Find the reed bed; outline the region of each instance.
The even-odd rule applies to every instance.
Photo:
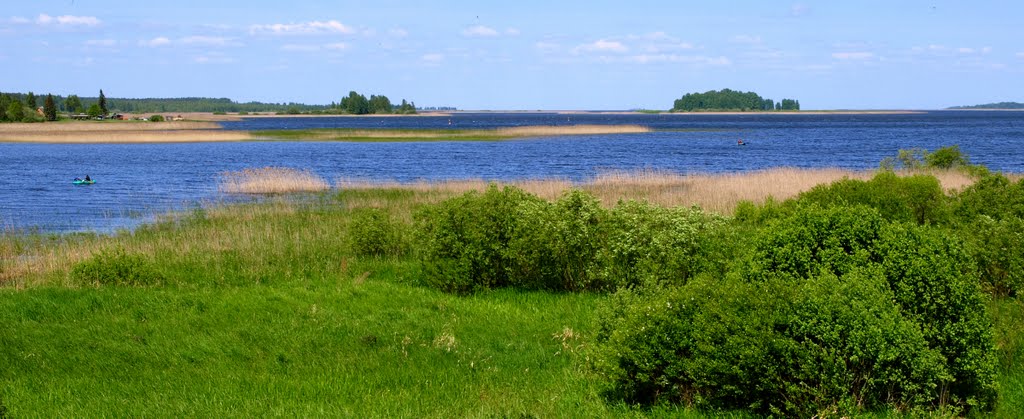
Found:
[[[225,131],[215,122],[182,121],[172,122],[139,122],[107,121],[103,122],[91,121],[87,122],[74,121],[53,123],[26,123],[0,124],[0,142],[72,143],[155,143],[178,142],[217,142],[253,140],[252,134],[244,131]]]
[[[66,143],[169,143],[245,141],[254,139],[249,133],[242,131],[192,130],[161,131],[147,130],[133,131],[129,130],[105,131],[66,132],[5,133],[0,133],[0,142]]]
[[[223,173],[219,188],[220,192],[231,193],[254,194],[273,194],[299,192],[317,192],[329,189],[329,184],[322,178],[308,170],[301,170],[277,167],[265,167],[253,169],[245,169],[241,171]]]
[[[11,133],[48,133],[71,132],[100,132],[123,131],[159,131],[182,130],[212,130],[221,129],[220,125],[214,122],[188,121],[153,122],[133,121],[67,121],[65,122],[41,123],[14,123],[0,124],[0,135]]]
[[[577,135],[613,134],[630,133],[644,133],[652,131],[649,127],[638,125],[573,125],[569,126],[528,126],[499,128],[494,131],[502,135],[517,137],[544,136]]]
[[[666,206],[698,206],[706,210],[730,216],[740,201],[748,201],[760,204],[770,198],[779,201],[791,198],[818,185],[831,183],[845,178],[867,180],[877,173],[872,170],[860,171],[835,168],[811,169],[789,168],[774,168],[752,172],[716,174],[698,173],[686,174],[654,170],[605,172],[583,182],[573,182],[563,179],[541,179],[500,182],[496,184],[515,186],[545,199],[553,200],[572,188],[579,188],[594,194],[609,208],[621,200],[642,200]],[[434,202],[470,191],[484,191],[492,182],[480,179],[439,181],[435,182],[421,181],[407,183],[366,181],[343,179],[336,184],[337,189],[400,189],[418,192],[418,203]],[[960,171],[950,170],[925,172],[936,177],[947,192],[958,190],[973,183],[973,178]],[[923,172],[899,172],[904,176]],[[369,206],[377,206],[372,202],[362,202]]]
[[[531,137],[636,133],[651,132],[650,128],[638,125],[569,125],[565,126],[528,126],[491,129],[327,129],[257,131],[252,134],[258,138],[285,140],[380,141],[396,141],[419,140],[450,141],[454,140],[469,141],[487,141]]]

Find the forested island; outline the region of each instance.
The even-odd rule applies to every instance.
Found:
[[[1018,109],[1024,109],[1024,103],[1016,102],[1000,102],[996,103],[982,104],[977,105],[965,106],[956,106],[948,108],[952,110],[975,109],[988,109],[995,110]]]
[[[701,93],[689,93],[675,101],[671,111],[676,112],[723,111],[736,111],[740,112],[755,111],[795,111],[800,110],[799,100],[786,99],[776,102],[771,99],[763,98],[756,93],[736,91],[729,89],[723,89],[719,91],[714,90]]]

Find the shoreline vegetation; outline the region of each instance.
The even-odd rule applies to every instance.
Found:
[[[699,174],[613,171],[579,183],[556,179],[522,180],[492,185],[481,180],[398,183],[337,179],[328,191],[325,179],[304,179],[305,169],[268,168],[224,174],[221,185],[258,176],[318,192],[297,196],[272,195],[257,202],[215,204],[158,217],[157,222],[111,235],[0,234],[0,367],[0,403],[9,415],[77,416],[92,414],[203,417],[233,415],[456,417],[700,417],[724,414],[806,416],[921,415],[1012,417],[1024,407],[1024,370],[1020,271],[1022,179],[973,170],[920,167],[916,170],[773,169],[747,173]],[[632,284],[617,290],[589,289],[587,278]],[[765,350],[783,350],[801,362],[784,363]],[[687,368],[717,372],[693,382]],[[859,387],[853,379],[881,380],[884,385]],[[764,389],[762,383],[795,383]],[[899,162],[913,167],[909,153]]]
[[[637,125],[582,125],[560,126],[530,126],[490,129],[461,130],[451,129],[329,129],[258,131],[244,131],[224,130],[214,121],[143,122],[139,121],[68,121],[48,124],[14,123],[0,125],[0,142],[65,143],[142,143],[276,140],[299,141],[344,141],[367,142],[402,141],[493,141],[533,137],[638,133],[651,132],[650,128]]]
[[[570,125],[568,126],[528,126],[487,129],[324,129],[253,131],[255,138],[280,140],[337,141],[370,142],[401,141],[492,141],[532,137],[640,133],[652,132],[650,128],[637,125]]]

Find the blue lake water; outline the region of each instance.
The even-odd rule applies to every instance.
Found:
[[[444,128],[467,129],[538,125],[635,124],[653,127],[652,133],[574,136],[490,142],[353,143],[333,142],[263,142],[159,144],[32,144],[0,143],[0,230],[32,229],[46,232],[109,231],[149,220],[155,214],[227,199],[216,191],[221,172],[276,165],[311,170],[332,182],[342,178],[401,181],[476,178],[500,180],[555,177],[584,180],[603,171],[649,169],[689,172],[747,171],[781,166],[812,167],[875,168],[882,159],[908,147],[930,149],[957,144],[974,161],[999,171],[1024,172],[1024,112],[939,111],[917,114],[883,115],[712,115],[502,114],[486,113],[431,117],[375,117],[257,118],[221,124],[227,129],[384,128]],[[98,182],[89,186],[73,186],[71,179],[88,174]],[[749,145],[736,146],[739,138]]]

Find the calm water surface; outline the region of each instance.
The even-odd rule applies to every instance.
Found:
[[[382,128],[443,128],[468,129],[534,125],[641,124],[657,130],[651,133],[578,136],[491,142],[373,143],[304,142],[193,143],[185,144],[28,144],[0,143],[0,230],[32,229],[49,232],[97,231],[106,232],[151,220],[155,214],[235,197],[221,196],[216,189],[221,172],[274,165],[311,170],[332,182],[342,178],[398,181],[478,178],[499,180],[554,177],[582,180],[608,170],[660,169],[681,172],[747,171],[781,166],[812,167],[875,168],[880,160],[908,147],[931,149],[956,144],[974,161],[1002,171],[1024,172],[1024,112],[965,112],[945,111],[904,115],[575,115],[553,114],[457,114],[450,117],[264,118],[224,123],[225,129]],[[98,182],[89,186],[73,186],[71,179],[88,174]],[[748,146],[735,145],[742,138]]]

